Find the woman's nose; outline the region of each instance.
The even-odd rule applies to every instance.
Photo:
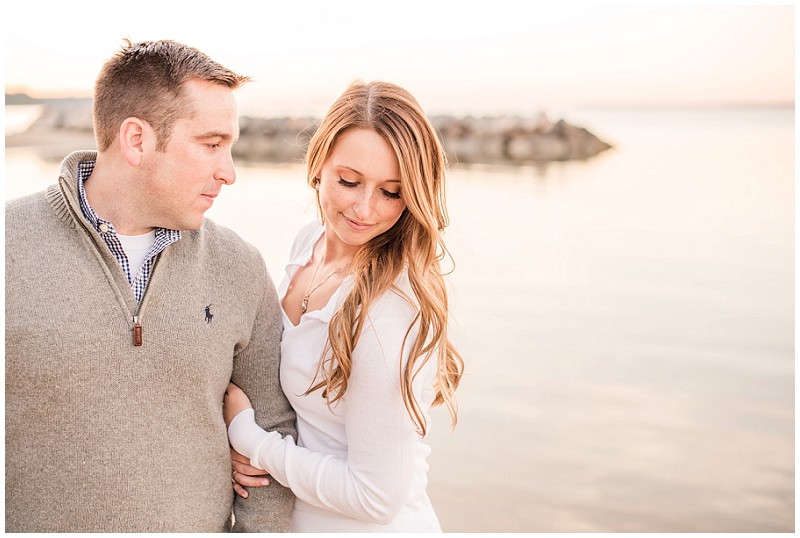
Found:
[[[364,221],[368,219],[372,212],[372,203],[373,193],[368,191],[366,189],[360,193],[353,206],[355,214],[360,220]]]

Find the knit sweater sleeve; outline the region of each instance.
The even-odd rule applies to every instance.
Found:
[[[368,321],[353,353],[352,370],[345,396],[346,408],[344,415],[348,457],[341,459],[329,454],[317,453],[296,445],[293,439],[274,433],[267,433],[254,426],[250,413],[240,413],[231,424],[229,432],[233,446],[251,459],[253,464],[269,471],[276,480],[292,489],[298,498],[312,504],[356,519],[384,524],[390,523],[400,511],[410,494],[415,465],[416,450],[419,438],[402,398],[400,387],[401,366],[407,361],[410,347],[417,334],[416,324],[407,337],[407,345],[403,347],[404,338],[415,314],[415,309],[395,293],[387,292],[370,308]],[[431,402],[423,400],[433,382],[432,359],[416,378],[413,388],[417,399],[424,410]]]
[[[246,391],[259,418],[258,424],[268,431],[275,431],[289,439],[296,435],[294,412],[280,387],[279,371],[280,344],[282,328],[277,293],[262,261],[263,293],[249,343],[235,354],[231,381]],[[238,532],[288,532],[294,498],[291,491],[273,481],[269,487],[251,488],[247,501],[235,495],[234,506],[235,523],[233,529]]]

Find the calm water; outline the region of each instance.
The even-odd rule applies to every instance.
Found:
[[[792,110],[584,110],[565,115],[567,120],[585,126],[617,147],[585,163],[564,163],[541,167],[456,167],[450,173],[448,191],[452,225],[446,235],[457,268],[450,278],[455,337],[469,366],[460,391],[460,424],[451,434],[444,411],[435,415],[429,489],[446,531],[792,531],[794,527],[794,118]],[[299,165],[240,166],[238,182],[218,199],[208,216],[233,228],[262,250],[274,279],[279,280],[295,229],[315,216]],[[34,149],[10,148],[6,153],[6,198],[12,198],[52,183],[58,163],[43,161]]]

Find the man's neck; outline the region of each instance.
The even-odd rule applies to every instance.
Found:
[[[100,217],[112,223],[116,232],[120,234],[133,236],[151,232],[155,228],[141,224],[141,217],[136,210],[139,206],[136,199],[136,192],[129,177],[123,172],[117,171],[113,165],[98,156],[94,169],[84,184],[87,200],[93,211]]]

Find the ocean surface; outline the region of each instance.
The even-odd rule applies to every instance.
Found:
[[[446,532],[517,532],[747,532],[793,532],[795,508],[794,427],[794,200],[794,113],[792,109],[583,109],[563,114],[566,121],[586,127],[615,147],[589,161],[530,166],[453,166],[447,182],[451,224],[445,236],[456,267],[448,279],[452,303],[453,335],[468,365],[459,393],[460,411],[457,428],[451,432],[446,411],[434,412],[429,491]],[[238,165],[238,183],[225,189],[207,215],[237,231],[261,250],[275,281],[280,280],[295,230],[316,216],[301,165]],[[36,147],[8,147],[5,154],[6,200],[41,189],[56,179],[59,162]],[[6,131],[21,130],[26,122],[19,107],[6,107]]]

